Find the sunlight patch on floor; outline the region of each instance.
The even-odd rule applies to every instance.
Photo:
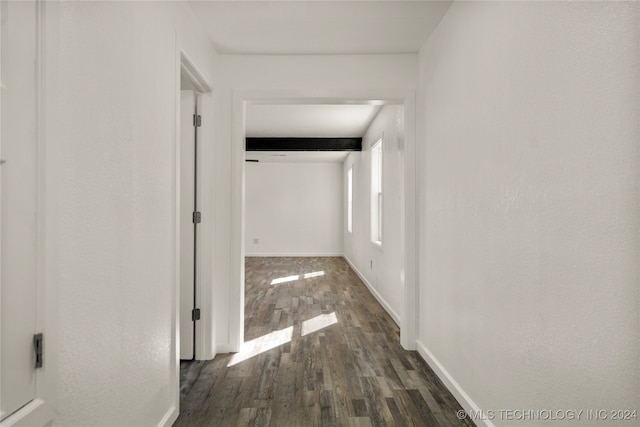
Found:
[[[308,334],[312,333],[324,328],[332,325],[338,323],[338,321],[335,312],[328,314],[322,314],[317,316],[302,323],[301,335],[304,336]]]
[[[306,278],[310,278],[324,276],[324,271],[317,271],[315,272],[307,273],[302,277]]]
[[[285,329],[274,331],[250,341],[246,342],[242,345],[241,351],[233,355],[227,367],[230,367],[265,352],[287,343],[291,341],[293,332],[293,325]]]
[[[273,285],[284,283],[285,283],[298,280],[300,276],[298,275],[292,275],[294,276],[290,276],[273,279],[270,284]]]
[[[300,275],[292,275],[290,276],[282,277],[274,279],[271,281],[270,285],[275,285],[295,281],[300,279]],[[324,271],[314,271],[316,272],[305,273],[302,277],[306,279],[323,276],[325,275]]]

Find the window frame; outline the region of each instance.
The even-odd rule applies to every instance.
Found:
[[[347,232],[351,234],[353,233],[353,173],[354,165],[352,164],[349,168],[347,172]]]
[[[370,239],[372,243],[378,247],[382,247],[383,237],[383,205],[384,201],[383,192],[383,138],[379,138],[371,147],[371,216],[371,226]]]

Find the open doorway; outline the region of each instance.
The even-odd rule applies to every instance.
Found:
[[[260,237],[247,235],[246,217],[247,177],[247,168],[255,166],[255,162],[246,163],[246,160],[256,160],[246,152],[246,144],[247,130],[251,124],[250,109],[255,105],[376,105],[381,109],[385,106],[397,106],[402,119],[395,123],[400,128],[397,146],[399,150],[393,155],[399,161],[396,172],[400,180],[393,190],[400,193],[396,220],[400,221],[399,236],[395,249],[400,255],[397,282],[403,288],[402,292],[395,291],[400,295],[400,301],[392,316],[401,327],[401,342],[406,349],[415,349],[415,240],[412,236],[415,232],[415,160],[415,137],[414,118],[415,102],[413,93],[398,92],[361,94],[350,98],[337,97],[291,97],[283,93],[248,92],[236,94],[234,102],[234,133],[235,137],[234,154],[234,195],[241,195],[233,201],[234,218],[239,218],[232,230],[235,234],[232,240],[237,245],[233,254],[234,268],[236,272],[239,285],[232,296],[232,309],[237,308],[237,315],[231,316],[232,346],[240,349],[244,339],[244,256],[254,248],[249,248],[256,240],[261,244]],[[342,184],[343,198],[347,196],[346,186],[350,167],[343,164],[343,176]],[[347,204],[345,200],[342,210],[344,216],[340,231],[346,234],[347,220]],[[377,284],[368,279],[371,292],[377,297],[383,296],[375,292]],[[362,278],[366,278],[364,271],[358,271]],[[373,265],[373,260],[369,260],[368,266]],[[389,305],[381,304],[389,311]]]
[[[201,125],[200,104],[200,94],[191,80],[183,74],[181,78],[180,119],[180,255],[180,360],[194,360],[196,352],[196,328],[200,319],[200,310],[197,306],[198,274],[196,274],[198,266],[198,249],[197,245],[201,215],[198,202],[198,147],[199,129]]]
[[[176,239],[176,260],[177,264],[176,285],[177,308],[176,313],[176,351],[178,360],[203,360],[213,358],[215,346],[214,337],[213,306],[211,302],[211,264],[203,261],[211,257],[213,232],[213,212],[211,192],[212,185],[213,151],[212,137],[213,133],[213,94],[210,86],[184,52],[180,52],[180,66],[176,97]]]

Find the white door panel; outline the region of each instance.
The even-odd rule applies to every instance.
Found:
[[[1,167],[1,232],[0,265],[1,286],[0,419],[3,419],[35,398],[35,377],[33,343],[33,336],[36,331],[37,241],[36,215],[37,211],[37,157],[36,30],[36,3],[31,1],[17,2],[2,2],[1,14],[2,74],[0,132],[0,156],[5,162]]]

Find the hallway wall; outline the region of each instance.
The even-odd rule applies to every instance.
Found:
[[[262,162],[258,163],[246,163],[246,193],[245,242],[246,254],[252,256],[337,256],[342,254],[342,164],[327,162]]]
[[[215,51],[200,29],[188,5],[176,2],[50,2],[47,17],[46,148],[45,159],[46,205],[46,294],[45,369],[56,372],[56,426],[153,426],[170,422],[177,415],[178,393],[173,314],[176,270],[174,200],[174,142],[176,113],[173,108],[177,88],[175,31],[179,33],[180,44],[208,79],[214,82]]]
[[[365,133],[363,140],[363,151],[350,154],[344,164],[343,174],[345,186],[345,223],[343,229],[344,253],[348,260],[365,281],[377,298],[398,324],[400,323],[404,293],[404,242],[403,238],[404,168],[404,108],[399,105],[387,105],[382,108]],[[371,146],[383,137],[383,237],[382,248],[371,243]],[[350,167],[353,167],[353,233],[348,233],[346,225],[346,175]]]
[[[640,287],[639,146],[640,76],[640,4],[632,2],[455,2],[420,53],[420,86],[418,112],[420,179],[420,309],[419,348],[468,409],[471,401],[487,412],[508,409],[636,409],[640,398]],[[501,419],[496,412],[495,425],[518,425],[518,421]],[[583,421],[580,425],[595,425],[603,422]]]

